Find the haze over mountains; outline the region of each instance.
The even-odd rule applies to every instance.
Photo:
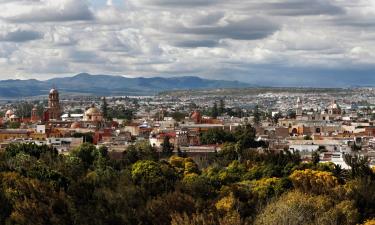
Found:
[[[214,80],[204,79],[193,76],[178,77],[164,78],[160,77],[146,78],[128,78],[120,76],[102,75],[91,75],[86,73],[82,73],[72,77],[55,78],[44,81],[34,79],[26,80],[6,80],[0,81],[0,97],[5,98],[14,98],[47,95],[49,90],[54,86],[58,88],[62,94],[82,94],[102,96],[141,95],[149,95],[156,94],[162,91],[172,90],[191,89],[236,88],[251,87],[250,84],[237,81]]]

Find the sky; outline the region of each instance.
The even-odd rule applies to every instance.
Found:
[[[213,79],[238,80],[258,85],[289,86],[342,86],[375,84],[375,1],[370,0],[187,0],[21,0],[0,0],[0,79],[48,79],[54,77],[70,76],[82,72],[97,74],[123,75],[128,77],[177,76],[193,75]]]

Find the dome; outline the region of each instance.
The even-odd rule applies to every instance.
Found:
[[[334,102],[327,108],[330,109],[340,109],[340,107],[337,103],[336,101],[332,101]]]
[[[75,122],[71,124],[71,128],[74,129],[81,128],[81,124],[79,122]]]
[[[97,115],[101,114],[100,110],[98,109],[94,106],[92,106],[92,107],[88,109],[85,113],[85,115]]]
[[[58,93],[57,89],[53,88],[50,90],[50,94],[58,94]]]
[[[15,113],[11,110],[8,110],[5,115],[10,116],[14,114]]]
[[[11,118],[9,119],[19,119],[19,117],[15,115],[13,115],[9,117]]]
[[[92,105],[92,107],[88,109],[85,113],[84,117],[84,121],[86,121],[99,122],[103,120],[103,117],[101,112],[97,107],[96,109],[95,105]]]

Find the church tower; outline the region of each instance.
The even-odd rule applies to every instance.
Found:
[[[302,104],[302,102],[300,98],[298,96],[296,107],[296,117],[301,117],[303,113]]]
[[[31,122],[37,122],[39,120],[36,106],[34,106],[31,113]]]
[[[59,92],[57,91],[58,90],[54,88],[50,90],[48,104],[48,115],[50,120],[59,120],[61,115],[61,110],[59,100]]]

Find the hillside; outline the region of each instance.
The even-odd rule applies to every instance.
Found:
[[[102,75],[91,75],[86,73],[82,73],[72,77],[53,78],[45,81],[33,80],[6,80],[0,81],[0,97],[5,98],[14,98],[21,97],[45,95],[51,87],[57,87],[62,94],[79,94],[102,95],[112,96],[115,95],[153,95],[165,91],[177,90],[196,89],[232,88],[250,87],[251,85],[246,83],[242,83],[237,81],[212,80],[199,78],[194,76],[175,77],[167,78],[162,77],[142,78],[128,78],[120,76]]]

